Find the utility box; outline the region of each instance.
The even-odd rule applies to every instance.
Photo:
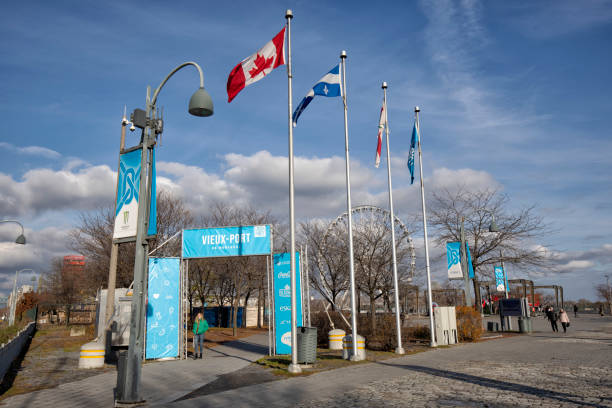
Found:
[[[449,307],[436,307],[434,310],[435,334],[437,344],[442,345],[454,344],[458,343],[456,317],[455,306]]]
[[[113,322],[111,325],[112,339],[112,346],[125,346],[129,345],[129,338],[131,314],[131,310],[132,296],[128,296],[128,288],[115,288],[114,311],[112,318]],[[102,339],[105,335],[106,312],[107,296],[108,292],[107,289],[100,289],[97,294],[96,301],[97,301],[96,322],[96,336]]]

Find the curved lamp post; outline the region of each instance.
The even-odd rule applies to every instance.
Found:
[[[26,239],[24,233],[24,228],[22,224],[18,221],[14,220],[0,220],[0,223],[17,223],[21,228],[21,234],[19,235],[15,241],[15,243],[23,245],[26,244]]]
[[[147,176],[152,173],[152,150],[156,142],[157,135],[161,134],[163,130],[163,122],[157,115],[156,101],[161,90],[166,83],[176,72],[185,67],[191,65],[197,69],[200,77],[200,85],[190,99],[188,110],[191,115],[202,117],[212,116],[214,110],[211,97],[204,88],[204,81],[202,69],[196,62],[184,62],[169,73],[155,90],[151,99],[150,96],[151,87],[147,87],[146,106],[146,115],[141,121],[133,120],[135,126],[143,129],[141,149],[141,164],[139,194],[136,241],[134,273],[134,284],[130,330],[130,337],[126,363],[124,367],[125,373],[117,372],[123,387],[119,387],[117,398],[118,403],[126,405],[135,405],[143,403],[140,387],[141,367],[143,356],[145,311],[146,311],[145,297],[146,287],[148,243],[146,235],[148,227],[148,210],[151,198],[151,178]]]
[[[14,284],[12,293],[11,297],[11,301],[9,313],[9,325],[13,325],[15,320],[16,309],[17,301],[17,285],[18,277],[20,273],[26,271],[30,271],[34,272],[34,270],[29,268],[25,268],[27,269],[23,269],[16,271],[16,272],[14,280]]]

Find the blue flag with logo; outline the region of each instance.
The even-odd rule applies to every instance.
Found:
[[[415,152],[415,147],[417,142],[418,136],[418,132],[416,127],[416,123],[415,123],[412,134],[408,160],[407,165],[409,169],[411,176],[411,184],[413,184],[414,180],[414,174]]]
[[[305,109],[314,98],[315,95],[330,97],[336,97],[341,95],[340,77],[339,70],[339,64],[329,71],[326,75],[322,77],[306,95],[295,110],[292,116],[293,127],[297,125],[298,118]]]

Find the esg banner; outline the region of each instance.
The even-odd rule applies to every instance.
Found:
[[[275,337],[276,354],[291,354],[291,305],[290,264],[290,253],[274,254],[274,265],[273,269],[274,277],[275,330],[276,338]],[[299,252],[296,252],[295,260],[296,280],[296,291],[297,319],[296,326],[302,326],[302,314],[299,260]]]

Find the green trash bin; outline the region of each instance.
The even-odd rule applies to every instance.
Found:
[[[307,364],[312,364],[316,362],[317,333],[316,327],[297,327],[297,357],[298,363]]]
[[[527,323],[525,318],[523,317],[519,317],[518,320],[519,332],[522,333],[527,333]]]
[[[525,322],[525,326],[526,326],[527,333],[532,333],[532,319],[530,317],[526,317],[525,319],[524,317]]]

